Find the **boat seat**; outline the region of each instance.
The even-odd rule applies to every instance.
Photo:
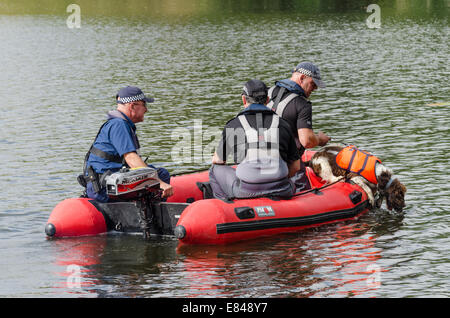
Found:
[[[202,191],[203,195],[203,199],[211,199],[215,198],[213,194],[213,192],[211,186],[209,182],[196,182],[197,187]]]

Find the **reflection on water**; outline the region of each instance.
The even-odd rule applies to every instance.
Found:
[[[54,287],[61,290],[55,294],[57,295],[62,292],[74,295],[93,296],[98,296],[92,291],[85,292],[91,289],[100,283],[92,274],[90,267],[101,263],[101,256],[106,246],[106,236],[97,236],[99,237],[78,238],[63,240],[52,240],[55,256],[55,263],[58,267],[59,271],[55,272],[55,276],[62,278],[56,282]]]
[[[135,0],[127,1],[125,5],[121,0],[98,0],[94,2],[86,0],[80,0],[76,2],[82,9],[82,13],[88,15],[103,16],[138,17],[164,20],[168,19],[172,22],[180,22],[180,19],[187,18],[192,21],[203,17],[214,18],[228,17],[237,15],[260,14],[275,15],[279,13],[286,15],[346,14],[364,11],[374,1],[348,0],[341,1],[331,0],[319,0],[315,1],[301,0],[274,0],[268,1],[248,0],[244,1],[198,0]],[[431,16],[446,17],[449,5],[447,0],[429,0],[425,1],[417,0],[394,0],[388,1],[383,0],[375,2],[383,9],[383,15],[401,17],[427,17]],[[41,14],[64,15],[69,3],[56,0],[42,0],[38,2],[31,0],[5,0],[0,3],[0,14]]]
[[[141,236],[131,235],[118,235],[52,240],[53,256],[58,269],[54,274],[59,278],[53,287],[72,295],[108,297],[122,296],[129,297],[278,297],[320,297],[377,296],[382,287],[383,277],[389,269],[384,267],[381,255],[384,247],[377,244],[377,236],[384,236],[402,221],[398,216],[386,217],[383,223],[377,223],[378,214],[371,212],[358,222],[349,222],[326,226],[297,233],[239,243],[228,246],[178,246],[175,240],[159,239],[143,240]]]
[[[365,222],[355,224],[342,224],[335,226],[329,226],[319,229],[306,231],[300,234],[291,234],[280,237],[241,244],[230,247],[219,247],[203,250],[197,247],[184,247],[178,251],[186,256],[185,262],[187,271],[195,271],[191,276],[197,281],[218,282],[211,285],[211,289],[215,289],[218,295],[252,297],[262,296],[273,297],[279,296],[298,297],[321,297],[332,296],[341,297],[362,295],[369,296],[371,291],[377,291],[380,287],[382,268],[378,265],[381,249],[376,247],[374,237],[367,233],[370,228]],[[211,290],[201,293],[195,296],[206,296]],[[203,273],[205,267],[212,269]]]
[[[126,1],[77,1],[81,8],[81,29],[68,29],[65,1],[0,1],[0,81],[0,147],[2,199],[0,203],[0,296],[85,297],[132,296],[172,297],[195,296],[384,297],[448,296],[448,209],[450,196],[448,167],[450,163],[448,60],[448,1],[380,1],[382,25],[381,29],[369,29],[365,22],[368,14],[364,8],[372,1]],[[155,240],[146,243],[140,236],[115,235],[65,240],[45,240],[43,229],[50,212],[60,200],[79,195],[81,190],[75,179],[81,168],[84,155],[113,102],[118,88],[130,84],[138,85],[157,99],[138,128],[143,156],[175,173],[208,167],[213,134],[239,111],[242,84],[248,79],[260,78],[270,85],[290,75],[290,69],[302,60],[312,60],[320,66],[327,88],[315,91],[312,97],[314,129],[324,131],[338,141],[356,144],[375,153],[408,188],[405,213],[397,216],[383,208],[367,214],[359,220],[283,236],[248,242],[228,247],[177,248],[177,240]],[[187,160],[181,161],[172,156],[183,136],[189,136]]]

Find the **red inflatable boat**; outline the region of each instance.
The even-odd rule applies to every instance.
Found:
[[[208,171],[171,177],[171,184],[174,189],[174,195],[165,202],[157,202],[143,203],[138,200],[125,202],[101,203],[85,198],[74,198],[65,200],[57,205],[50,215],[45,230],[49,237],[64,237],[101,234],[109,231],[140,232],[145,228],[148,234],[176,236],[183,244],[225,244],[279,233],[296,231],[306,228],[355,218],[367,211],[367,195],[359,186],[344,181],[327,185],[313,173],[311,169],[307,168],[308,176],[314,189],[295,194],[291,199],[269,198],[239,199],[228,201],[212,198],[207,187]],[[150,215],[142,214],[145,206]]]

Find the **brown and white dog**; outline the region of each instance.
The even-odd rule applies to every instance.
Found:
[[[384,198],[386,198],[386,205],[389,210],[393,209],[398,212],[401,212],[405,206],[405,198],[406,188],[398,179],[394,178],[392,170],[383,165],[380,161],[376,162],[373,161],[373,168],[374,176],[371,182],[359,174],[354,172],[350,172],[346,169],[340,167],[335,160],[337,156],[345,147],[334,145],[324,147],[315,153],[307,165],[313,169],[314,173],[329,183],[335,182],[343,178],[352,181],[360,186],[367,194],[371,207],[381,207]]]

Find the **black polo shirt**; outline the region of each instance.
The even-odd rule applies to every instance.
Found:
[[[242,162],[246,155],[246,149],[245,144],[247,140],[245,133],[239,119],[236,117],[227,122],[222,133],[222,137],[219,142],[216,152],[220,160],[226,161],[229,156],[233,156],[234,162],[238,163]],[[291,131],[290,124],[280,116],[279,121],[278,141],[280,157],[286,162],[289,163],[300,159],[300,155],[297,149],[294,137]],[[237,115],[245,114],[247,120],[250,126],[254,128],[256,127],[256,111],[262,111],[263,117],[263,127],[268,128],[271,126],[273,117],[275,113],[263,105],[257,104],[252,104]]]
[[[299,95],[301,96],[296,97],[289,102],[284,110],[282,117],[287,120],[292,127],[297,129],[306,128],[312,129],[312,105],[310,101],[308,101],[304,95]],[[276,86],[273,91],[272,96],[274,97],[271,99],[275,99],[281,87]],[[280,102],[287,97],[291,93],[289,90],[285,90],[281,99]]]

